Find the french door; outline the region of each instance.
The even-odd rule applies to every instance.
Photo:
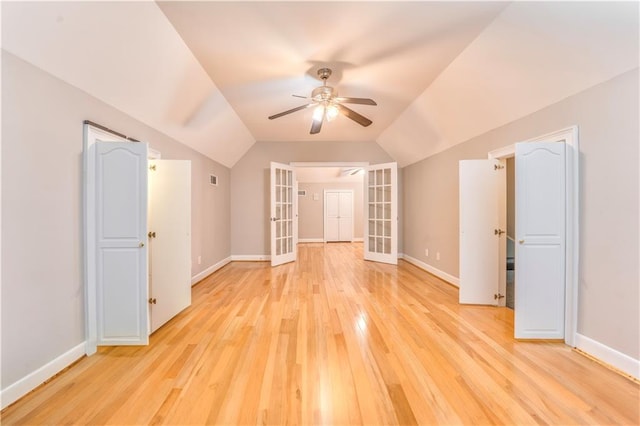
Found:
[[[295,238],[296,232],[295,228],[296,224],[295,216],[297,200],[295,170],[292,166],[271,162],[270,179],[270,223],[271,265],[275,266],[296,260],[296,243]]]
[[[368,166],[365,170],[365,216],[364,259],[396,265],[398,257],[397,248],[398,217],[397,186],[397,163],[390,163]]]

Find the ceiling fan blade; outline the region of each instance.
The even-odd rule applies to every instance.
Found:
[[[315,105],[314,103],[310,103],[310,104],[303,105],[274,115],[268,117],[268,119],[272,120],[297,111],[308,108],[309,107]]]
[[[310,134],[316,134],[320,132],[322,126],[323,120],[324,122],[324,117],[320,120],[312,120],[312,124],[310,132]]]
[[[340,112],[347,117],[355,121],[359,124],[365,127],[371,125],[372,121],[358,113],[341,104],[336,104]]]
[[[378,104],[373,100],[368,98],[341,97],[337,97],[334,99],[338,102],[357,104],[369,105],[373,105],[374,106]]]

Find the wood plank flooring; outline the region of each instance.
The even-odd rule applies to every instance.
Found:
[[[615,373],[559,343],[515,342],[512,337],[513,317],[510,309],[457,305],[457,289],[403,261],[398,267],[362,261],[362,244],[300,244],[298,262],[272,268],[266,263],[237,262],[226,266],[193,288],[193,305],[152,335],[150,346],[101,348],[96,355],[86,358],[2,412],[1,424],[154,424],[187,425],[202,424],[320,424],[341,425],[364,424],[639,424],[640,385]]]

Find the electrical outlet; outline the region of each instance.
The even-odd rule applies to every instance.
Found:
[[[202,260],[201,261],[201,256],[198,256],[197,261],[198,265],[200,265]]]
[[[429,255],[429,250],[427,249],[425,249],[425,257],[428,257]]]
[[[440,252],[437,252],[436,255],[436,260],[440,260]]]

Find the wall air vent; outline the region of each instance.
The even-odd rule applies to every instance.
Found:
[[[211,174],[210,177],[209,183],[214,186],[218,186],[218,177],[215,175]]]

